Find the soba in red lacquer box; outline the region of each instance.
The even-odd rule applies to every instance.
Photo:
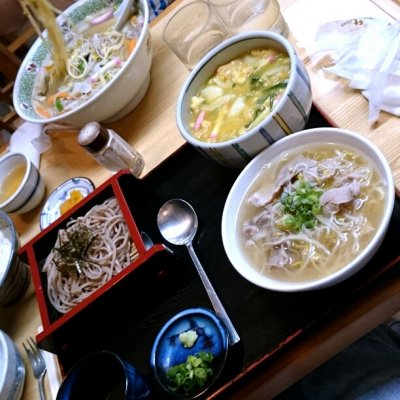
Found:
[[[26,259],[30,266],[43,328],[37,339],[40,347],[56,354],[79,351],[81,345],[87,349],[95,333],[106,335],[108,331],[115,331],[125,317],[121,314],[139,305],[128,304],[130,297],[133,301],[138,291],[144,290],[145,282],[161,280],[165,273],[170,255],[160,243],[146,249],[141,236],[141,231],[145,231],[144,221],[139,226],[132,210],[135,204],[135,197],[140,196],[140,182],[126,171],[120,171],[87,196],[79,203],[45,229],[20,250],[21,256]],[[140,213],[140,206],[134,211]]]

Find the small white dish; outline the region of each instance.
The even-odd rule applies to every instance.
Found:
[[[41,212],[39,223],[42,230],[49,226],[53,222],[61,216],[60,207],[63,202],[69,198],[72,190],[76,190],[80,191],[83,197],[85,197],[94,190],[94,183],[87,178],[83,177],[74,177],[64,182],[57,187],[51,194],[47,200]]]

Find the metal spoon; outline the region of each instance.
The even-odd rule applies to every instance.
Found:
[[[135,0],[123,0],[118,8],[114,13],[114,15],[116,19],[116,24],[115,22],[114,29],[117,31],[119,31],[125,23],[132,12],[132,7]]]
[[[224,322],[227,328],[229,336],[229,343],[232,345],[240,341],[240,338],[216,293],[203,268],[193,248],[192,241],[197,231],[198,225],[198,218],[192,206],[187,202],[181,199],[172,199],[165,203],[160,209],[157,218],[158,227],[163,237],[172,244],[179,245],[185,245],[199,274],[208,295],[215,311]]]

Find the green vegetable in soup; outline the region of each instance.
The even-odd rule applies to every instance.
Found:
[[[169,389],[176,392],[182,392],[186,393],[191,392],[196,389],[204,387],[208,379],[212,376],[213,372],[212,368],[210,366],[214,358],[212,354],[208,352],[200,352],[193,355],[189,355],[186,360],[186,362],[173,366],[167,371],[167,376],[170,381]]]
[[[281,200],[280,200],[284,207],[284,214],[281,221],[282,227],[286,228],[291,231],[297,232],[304,228],[310,229],[314,227],[317,221],[316,216],[321,214],[321,206],[319,200],[320,197],[323,192],[317,188],[313,188],[308,182],[302,181],[298,181],[295,192],[291,193],[284,191],[281,196]]]
[[[230,140],[240,136],[257,125],[268,116],[279,101],[287,86],[290,74],[290,59],[287,54],[275,49],[254,49],[232,61],[217,68],[216,73],[201,87],[199,91],[191,100],[191,107],[190,122],[191,132],[197,139],[208,142],[220,142]]]

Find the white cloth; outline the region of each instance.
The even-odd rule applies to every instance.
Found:
[[[369,100],[369,122],[372,124],[378,121],[380,109],[400,117],[400,23],[378,18],[359,18],[345,21],[335,21],[321,26],[315,38],[314,52],[311,56],[319,54],[330,56],[333,61],[333,65],[323,69],[348,80],[349,87],[361,90],[363,95]]]
[[[40,155],[51,147],[51,140],[46,134],[42,124],[36,124],[28,122],[25,122],[11,135],[9,147],[9,151],[22,152],[29,158],[38,169],[40,165]]]
[[[373,123],[378,120],[380,109],[398,116],[400,115],[400,75],[399,54],[400,42],[399,38],[400,24],[393,19],[389,19],[386,13],[369,0],[338,0],[334,2],[325,0],[299,0],[283,11],[284,15],[299,48],[304,48],[312,63],[319,67],[328,65],[320,62],[330,58],[334,63],[323,69],[346,79],[350,87],[360,90],[369,102],[369,121]],[[304,10],[307,10],[307,25],[299,16],[304,15]]]

